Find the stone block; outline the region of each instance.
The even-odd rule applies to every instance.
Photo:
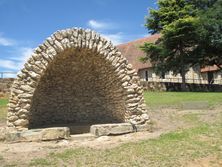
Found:
[[[28,124],[28,120],[23,119],[19,119],[15,121],[14,124],[14,125],[19,126],[23,126],[24,127]]]
[[[42,129],[31,129],[33,130],[28,130],[20,133],[20,137],[19,140],[22,141],[41,141],[41,133]]]
[[[53,128],[47,128],[42,130],[41,135],[41,140],[45,141],[50,140],[64,139],[68,139],[70,136],[70,131],[68,127],[57,127]]]
[[[68,139],[70,136],[70,132],[69,128],[65,127],[53,127],[53,128],[35,129],[28,130],[22,131],[10,131],[6,132],[4,139],[9,142],[13,142],[30,141],[48,141],[53,140]]]
[[[134,132],[134,130],[133,126],[129,123],[118,123],[116,124],[102,124],[92,125],[90,128],[90,133],[94,134],[96,136],[102,136],[113,135],[117,135],[129,133]]]

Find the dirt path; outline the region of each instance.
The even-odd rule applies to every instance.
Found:
[[[153,110],[150,111],[150,116],[154,125],[153,132],[140,132],[122,135],[120,136],[105,136],[97,138],[93,140],[83,140],[79,141],[71,140],[53,141],[49,142],[39,142],[41,143],[34,142],[12,143],[0,143],[0,163],[2,158],[3,164],[12,164],[15,162],[21,164],[22,161],[29,162],[34,158],[43,157],[51,152],[61,151],[68,148],[84,147],[88,147],[98,149],[103,149],[115,147],[123,143],[131,142],[135,142],[139,141],[158,137],[162,134],[179,129],[189,128],[195,125],[195,116],[198,115],[201,120],[205,122],[212,122],[218,119],[221,119],[221,112],[220,108],[212,110],[185,110],[183,111],[175,109],[160,109],[155,111]]]

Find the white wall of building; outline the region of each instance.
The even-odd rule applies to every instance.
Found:
[[[208,79],[209,79],[209,75],[208,72],[201,73],[199,67],[193,67],[195,68],[190,68],[188,72],[186,74],[186,83],[206,84],[210,83],[209,82],[213,84],[222,84],[222,72],[220,71],[214,71],[213,74],[213,78],[210,82]],[[159,82],[182,82],[182,78],[180,74],[174,75],[172,71],[166,73],[164,77],[156,74],[155,73],[153,69],[154,68],[147,68],[145,69],[140,69],[138,72],[138,74],[142,81]]]

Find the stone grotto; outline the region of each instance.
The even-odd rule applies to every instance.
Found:
[[[88,125],[103,124],[129,123],[133,125],[143,125],[150,121],[143,98],[143,90],[136,72],[118,50],[111,42],[102,37],[97,33],[91,30],[78,28],[71,28],[62,30],[56,32],[35,49],[28,60],[24,65],[24,67],[18,74],[12,86],[8,107],[7,126],[18,130],[24,130],[51,127],[75,127]]]

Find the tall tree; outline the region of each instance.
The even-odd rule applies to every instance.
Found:
[[[193,49],[198,39],[197,28],[198,22],[198,18],[196,18],[196,13],[194,4],[189,3],[187,0],[158,0],[158,9],[151,9],[148,17],[146,26],[152,34],[159,33],[162,35],[156,44],[146,43],[141,47],[143,51],[145,51],[147,56],[143,58],[143,61],[150,60],[157,72],[157,73],[161,73],[165,72],[172,71],[176,74],[181,74],[182,78],[182,90],[186,90],[185,79],[185,75],[188,69],[195,64],[195,58],[192,53]]]
[[[193,5],[194,8],[198,10],[197,11],[201,10],[206,11],[207,9],[212,7],[218,0],[186,0],[186,2],[192,5]]]
[[[196,49],[196,53],[200,55],[199,60],[201,66],[208,66],[216,65],[221,71],[222,69],[222,13],[222,0],[214,0],[207,10],[201,10],[199,13],[200,18],[199,31],[199,35],[200,37],[198,42],[198,46]]]

